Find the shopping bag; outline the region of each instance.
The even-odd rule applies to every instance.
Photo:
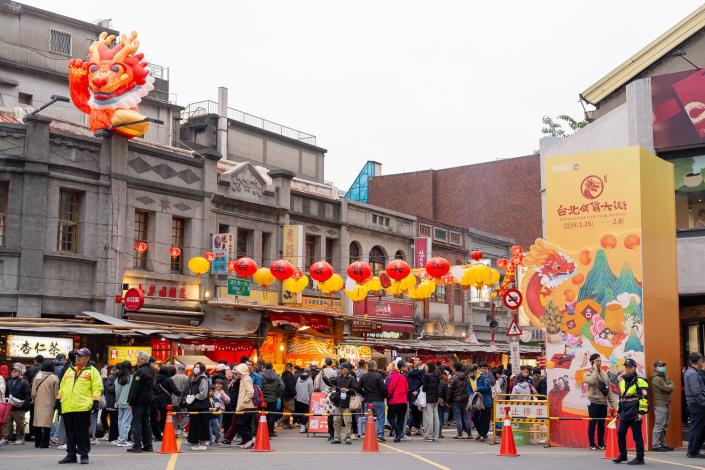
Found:
[[[414,405],[415,405],[419,408],[423,408],[425,407],[427,403],[426,398],[426,393],[422,388],[418,393],[416,400],[414,401]]]
[[[7,403],[2,402],[1,404],[0,402],[0,425],[4,424],[7,418],[11,411],[12,406]]]

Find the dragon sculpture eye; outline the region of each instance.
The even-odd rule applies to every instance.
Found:
[[[116,64],[111,66],[111,71],[116,72],[114,73],[119,73],[121,70],[121,66]]]
[[[89,67],[89,71],[90,73],[94,73],[98,70],[98,66],[94,64]]]

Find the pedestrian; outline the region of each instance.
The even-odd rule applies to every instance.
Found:
[[[366,361],[364,359],[360,359],[357,363],[357,367],[354,372],[355,375],[358,380],[358,382],[367,371],[366,367],[367,365]]]
[[[217,444],[221,438],[222,414],[226,409],[226,407],[231,401],[230,397],[224,388],[224,382],[220,379],[216,379],[210,390],[210,405],[211,409],[220,414],[215,414],[211,415],[209,420],[210,436],[210,441],[211,445]]]
[[[59,381],[58,377],[54,372],[54,361],[51,359],[45,359],[40,371],[35,377],[32,385],[31,396],[34,403],[34,424],[37,431],[35,441],[35,447],[40,448],[48,448],[50,443],[50,432],[54,419],[56,399],[59,387]]]
[[[363,398],[363,411],[368,410],[371,404],[376,421],[376,429],[377,439],[382,442],[386,442],[384,436],[385,414],[385,400],[387,397],[387,391],[384,378],[377,368],[376,361],[370,359],[367,363],[367,371],[358,380],[359,386],[359,390]]]
[[[296,383],[295,410],[296,414],[302,414],[309,413],[311,397],[313,392],[313,382],[310,376],[310,368],[305,368]],[[306,416],[296,416],[296,421],[300,426],[300,433],[307,433],[308,417]]]
[[[336,378],[338,374],[337,370],[333,366],[333,359],[329,357],[325,359],[323,367],[314,380],[314,391],[319,391],[325,393],[327,397],[332,387],[332,381]],[[329,433],[328,440],[330,443],[334,438],[334,418],[331,413],[327,418],[327,424]]]
[[[666,372],[666,363],[657,359],[654,365],[654,370],[651,377],[651,384],[653,391],[654,423],[652,434],[652,451],[660,452],[671,451],[674,449],[666,445],[665,437],[668,427],[670,411],[671,395],[674,389],[674,384]]]
[[[61,378],[67,361],[65,353],[60,353],[56,355],[54,362],[54,372],[60,380]]]
[[[112,368],[108,377],[103,380],[104,393],[105,399],[105,408],[101,414],[101,421],[104,432],[103,440],[107,441],[111,444],[114,444],[118,436],[118,413],[115,404],[116,399],[115,392],[115,381],[122,365],[118,364]]]
[[[514,376],[510,382],[508,389],[508,394],[513,394],[513,389],[516,384],[521,383],[529,383],[533,388],[533,381],[531,377],[531,373],[532,369],[529,365],[524,365],[520,367],[520,373]]]
[[[11,405],[11,409],[2,426],[2,439],[0,439],[0,445],[8,445],[10,438],[14,433],[15,445],[24,445],[25,441],[25,416],[31,400],[31,388],[25,376],[25,367],[20,363],[16,363],[11,367],[10,375],[6,381],[6,389],[7,401]],[[14,432],[13,431],[13,422],[14,424]]]
[[[282,399],[282,403],[283,411],[290,413],[295,412],[295,398],[297,394],[296,386],[298,377],[294,372],[294,367],[292,363],[287,363],[284,371],[281,376],[281,378],[284,384],[284,391]],[[284,415],[280,421],[281,427],[291,429],[292,427],[291,420],[291,416]]]
[[[59,463],[64,464],[77,462],[77,454],[80,455],[80,464],[88,464],[89,460],[90,444],[89,436],[90,418],[92,411],[97,411],[103,387],[99,371],[89,363],[91,351],[85,347],[76,351],[76,365],[67,366],[60,384],[58,398],[61,402],[61,410],[66,432],[67,455]]]
[[[343,439],[346,445],[352,444],[352,419],[350,407],[351,398],[357,394],[357,380],[352,370],[352,365],[347,362],[343,362],[340,367],[339,373],[334,381],[335,391],[331,396],[331,400],[335,407],[334,432],[334,438],[331,444],[340,444]],[[342,436],[342,430],[344,424],[345,430],[345,437]]]
[[[472,438],[471,427],[467,411],[467,407],[469,399],[468,390],[469,381],[461,363],[456,361],[453,365],[453,374],[451,377],[446,400],[452,409],[455,420],[457,434],[454,439],[463,439],[463,432],[467,433],[468,439]]]
[[[616,400],[611,391],[610,382],[608,375],[602,368],[602,362],[600,354],[594,353],[589,358],[592,366],[590,370],[585,372],[585,382],[587,383],[588,413],[590,420],[588,426],[588,434],[589,448],[592,450],[604,450],[605,446],[604,438],[605,432],[605,423],[608,413],[608,406],[616,407]],[[595,434],[597,434],[597,440],[595,440]]]
[[[531,400],[533,399],[532,395],[536,395],[537,394],[536,390],[532,384],[531,378],[523,374],[521,374],[515,377],[514,385],[510,393],[512,399],[519,400]]]
[[[25,375],[31,389],[34,379],[41,369],[43,365],[44,359],[43,354],[35,356],[33,365],[28,369],[26,371]],[[38,434],[36,427],[34,424],[34,408],[29,402],[28,404],[30,417],[29,422],[29,441],[35,441],[41,438]]]
[[[172,404],[174,395],[179,395],[180,392],[172,379],[172,375],[174,375],[175,369],[171,366],[163,365],[159,368],[159,372],[155,379],[156,383],[154,392],[154,403],[157,409],[159,417],[158,428],[159,434],[154,436],[154,441],[161,441],[164,428],[166,422],[167,410],[167,406]]]
[[[495,382],[493,386],[493,394],[496,398],[497,395],[507,395],[508,383],[506,375],[503,373],[502,369],[498,367],[493,370],[493,373],[495,377]],[[499,397],[502,399],[506,399],[508,397]]]
[[[6,383],[5,378],[1,375],[0,376],[0,401],[5,401]]]
[[[256,408],[253,402],[254,392],[254,383],[250,375],[250,370],[247,364],[240,364],[236,367],[235,371],[240,383],[236,408],[236,412],[242,412],[242,414],[237,416],[237,429],[241,439],[240,447],[244,449],[249,449],[254,445],[253,430],[253,419]]]
[[[409,392],[408,396],[409,406],[409,414],[407,435],[409,436],[413,433],[419,436],[423,435],[421,427],[423,418],[421,409],[414,405],[421,389],[425,372],[424,365],[420,362],[417,364],[413,363],[409,364],[409,369],[406,375],[409,386]]]
[[[273,369],[273,364],[267,361],[264,365],[264,370],[262,374],[263,386],[262,384],[263,397],[268,412],[266,419],[270,438],[277,436],[275,429],[275,424],[280,415],[277,411],[281,411],[281,402],[284,392],[285,386],[280,376]]]
[[[444,438],[443,432],[443,426],[448,423],[449,418],[450,408],[446,400],[448,390],[448,386],[450,382],[450,374],[446,366],[442,365],[439,360],[436,365],[440,380],[439,385],[439,398],[438,405],[439,421],[440,425],[438,438]]]
[[[705,382],[701,373],[703,365],[703,356],[696,352],[692,352],[689,357],[689,366],[684,374],[684,382],[685,396],[689,417],[689,425],[687,457],[692,458],[705,458],[705,454],[699,453],[703,443],[705,435]]]
[[[224,384],[227,379],[226,374],[227,365],[223,360],[217,364],[215,369],[210,378],[210,384],[214,384],[216,380],[221,380]]]
[[[637,375],[637,362],[633,359],[629,358],[624,361],[624,371],[619,386],[620,395],[619,402],[619,417],[618,438],[619,456],[612,461],[618,464],[627,460],[627,447],[626,440],[627,432],[631,429],[636,449],[636,457],[627,464],[632,465],[644,465],[644,445],[642,431],[642,420],[648,412],[648,382]]]
[[[230,391],[235,378],[234,374],[232,369],[233,365],[231,365],[226,368],[225,373],[226,380],[223,385],[223,389],[226,394],[230,397],[230,401],[225,405],[225,409],[226,413],[222,415],[222,427],[223,431],[228,430],[232,424],[235,401],[232,397]]]
[[[426,404],[422,410],[423,418],[424,440],[434,442],[437,440],[440,432],[440,421],[438,413],[438,404],[440,389],[440,378],[437,372],[436,365],[433,361],[426,364],[426,372],[423,377],[421,390],[425,393],[426,399]]]
[[[114,383],[115,389],[115,406],[117,410],[118,437],[115,443],[116,447],[129,447],[130,443],[128,442],[132,419],[132,410],[129,404],[128,399],[132,382],[132,364],[128,361],[123,361],[120,368],[118,375]]]
[[[153,452],[151,417],[151,410],[154,397],[155,375],[154,370],[149,361],[150,358],[148,353],[144,351],[140,351],[137,356],[137,369],[133,377],[128,397],[128,403],[132,410],[132,422],[131,427],[133,435],[133,446],[127,449],[128,452],[140,453],[143,452]]]
[[[385,382],[387,393],[387,405],[388,419],[394,435],[394,442],[399,442],[402,440],[408,440],[405,434],[404,429],[406,418],[408,402],[408,382],[405,376],[399,372],[399,363],[391,362],[387,368],[387,375]]]
[[[209,417],[208,411],[210,406],[209,393],[209,383],[206,366],[201,362],[197,362],[193,367],[192,372],[193,372],[185,401],[189,412],[191,414],[188,437],[188,442],[192,444],[191,450],[198,451],[203,451],[207,450],[206,443],[210,440]]]
[[[182,407],[182,399],[185,398],[186,393],[185,393],[189,386],[190,380],[186,373],[186,367],[183,363],[176,366],[176,373],[172,378],[173,381],[178,391],[178,395],[174,395],[172,403],[175,411],[186,411],[186,407]],[[180,437],[184,435],[184,430],[189,419],[188,414],[179,414],[174,416],[178,417],[176,425],[177,425],[176,435]]]
[[[239,376],[234,367],[231,371],[233,377],[228,386],[228,394],[230,397],[230,404],[226,407],[234,412],[237,408],[240,384],[241,381]],[[221,441],[222,444],[230,445],[237,433],[238,427],[237,415],[230,415],[232,418],[227,426],[223,425],[224,433],[223,438]],[[248,365],[242,364],[246,367]]]

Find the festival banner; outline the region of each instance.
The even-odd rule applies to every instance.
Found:
[[[313,414],[323,414],[329,412],[328,409],[330,405],[329,400],[326,393],[322,392],[314,392],[311,397],[309,412]],[[308,423],[308,433],[328,433],[328,418],[325,416],[310,416]]]
[[[549,158],[546,162],[545,240],[539,238],[528,252],[525,261],[527,272],[521,279],[521,288],[525,298],[520,314],[533,326],[547,329],[546,351],[550,417],[587,417],[587,386],[584,375],[590,370],[589,356],[597,351],[602,358],[603,368],[609,376],[612,392],[616,394],[626,358],[636,359],[639,375],[649,378],[652,364],[657,358],[673,365],[671,376],[679,373],[679,340],[677,275],[675,256],[675,212],[673,166],[645,150],[635,147]],[[551,424],[551,440],[560,446],[587,447],[586,421],[558,421]],[[680,415],[674,412],[670,427],[680,430]],[[672,409],[681,409],[674,401]],[[674,400],[681,395],[674,391]]]

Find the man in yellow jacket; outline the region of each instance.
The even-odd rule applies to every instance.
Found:
[[[61,401],[61,410],[66,429],[67,445],[67,454],[58,464],[77,463],[77,454],[80,455],[80,464],[88,464],[88,454],[90,450],[90,441],[89,437],[90,417],[91,412],[98,409],[103,387],[99,371],[88,363],[92,352],[87,348],[81,348],[76,353],[76,365],[68,365],[61,382],[57,399]]]
[[[628,462],[628,465],[644,465],[644,444],[642,432],[642,421],[649,411],[648,404],[648,382],[637,374],[637,362],[633,359],[629,358],[624,361],[624,371],[619,386],[620,395],[619,400],[619,417],[618,438],[619,456],[612,461],[617,464],[627,461],[627,446],[626,442],[627,432],[631,429],[636,449],[636,458]]]

